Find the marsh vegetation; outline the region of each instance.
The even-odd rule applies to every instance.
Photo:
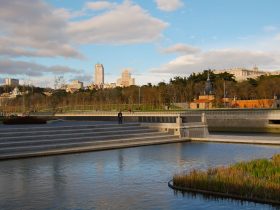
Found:
[[[251,200],[270,201],[280,202],[280,154],[276,154],[270,159],[260,159],[247,162],[243,162],[237,163],[228,167],[223,167],[211,168],[205,171],[192,170],[192,171],[186,174],[178,174],[173,177],[173,186],[187,189],[202,190],[217,193],[222,193],[226,195],[230,195],[239,196],[245,199]]]

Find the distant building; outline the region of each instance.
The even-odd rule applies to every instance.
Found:
[[[269,75],[280,75],[280,71],[271,71],[273,72],[269,72]]]
[[[5,85],[12,86],[18,86],[19,84],[19,80],[18,79],[6,78],[5,81]]]
[[[6,102],[10,99],[10,97],[9,93],[4,93],[0,95],[0,106],[4,106]]]
[[[10,98],[15,98],[20,95],[24,94],[24,91],[23,93],[19,91],[18,87],[15,87],[11,93],[10,94]]]
[[[209,74],[208,72],[208,77],[206,82],[205,84],[204,95],[200,95],[198,99],[196,99],[192,102],[190,104],[190,109],[209,109],[214,108],[215,98],[215,96],[213,94],[213,88],[210,79]]]
[[[226,106],[224,107],[233,108],[280,108],[280,100],[275,95],[273,99],[264,99],[244,100],[239,100],[235,98],[223,98],[219,100],[215,99],[215,95],[213,93],[213,89],[209,76],[209,72],[208,74],[208,78],[205,85],[204,95],[200,95],[198,99],[192,100],[194,101],[190,103],[190,109],[209,109],[216,108],[216,104],[222,103]]]
[[[107,83],[105,84],[104,84],[103,88],[106,89],[111,89],[117,87],[116,83]]]
[[[246,80],[250,78],[255,79],[260,76],[265,75],[280,75],[280,71],[261,71],[256,67],[252,68],[254,69],[239,68],[235,68],[220,70],[213,70],[213,73],[217,74],[227,72],[234,75],[237,82],[238,81],[242,81]]]
[[[246,100],[232,100],[230,104],[232,108],[280,108],[280,100],[279,100],[276,98],[272,99],[264,99]]]
[[[51,91],[45,91],[42,93],[46,96],[52,96],[53,94],[53,92]]]
[[[127,87],[133,85],[135,85],[135,79],[131,77],[131,75],[130,71],[126,69],[126,70],[123,71],[121,76],[122,77],[118,79],[117,82],[117,86],[123,87]]]
[[[0,106],[3,106],[8,100],[16,98],[16,97],[24,94],[28,94],[28,90],[27,92],[20,92],[18,88],[19,87],[15,87],[12,92],[8,93],[2,93],[0,96]]]
[[[94,81],[95,85],[99,86],[97,87],[102,87],[104,84],[104,68],[102,64],[96,64],[95,67],[95,74]]]
[[[73,81],[69,84],[67,85],[66,92],[70,92],[72,93],[77,91],[81,89],[83,89],[83,82],[80,82],[79,80],[75,80]]]

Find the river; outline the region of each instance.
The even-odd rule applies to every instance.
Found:
[[[201,195],[177,194],[166,185],[175,173],[186,172],[193,168],[203,169],[214,166],[227,165],[239,161],[260,158],[269,158],[274,154],[280,152],[280,146],[267,146],[236,144],[198,143],[180,143],[141,147],[85,153],[3,161],[0,161],[0,209],[6,210],[55,209],[59,210],[68,209],[74,210],[105,209],[203,209],[211,210],[230,209],[280,209],[267,205],[223,199],[205,198]]]

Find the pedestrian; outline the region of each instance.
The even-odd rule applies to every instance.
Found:
[[[118,122],[120,125],[121,123],[122,125],[123,117],[121,110],[118,114]]]

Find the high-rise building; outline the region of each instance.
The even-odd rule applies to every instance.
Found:
[[[19,80],[18,79],[6,78],[5,81],[5,85],[12,86],[18,86],[19,84]]]
[[[95,67],[95,75],[94,82],[95,80],[95,85],[99,86],[99,87],[104,85],[104,68],[102,64],[96,64]]]
[[[122,73],[121,78],[120,77],[117,81],[117,86],[127,87],[133,85],[135,85],[135,79],[131,77],[131,74],[129,70],[125,69]]]

